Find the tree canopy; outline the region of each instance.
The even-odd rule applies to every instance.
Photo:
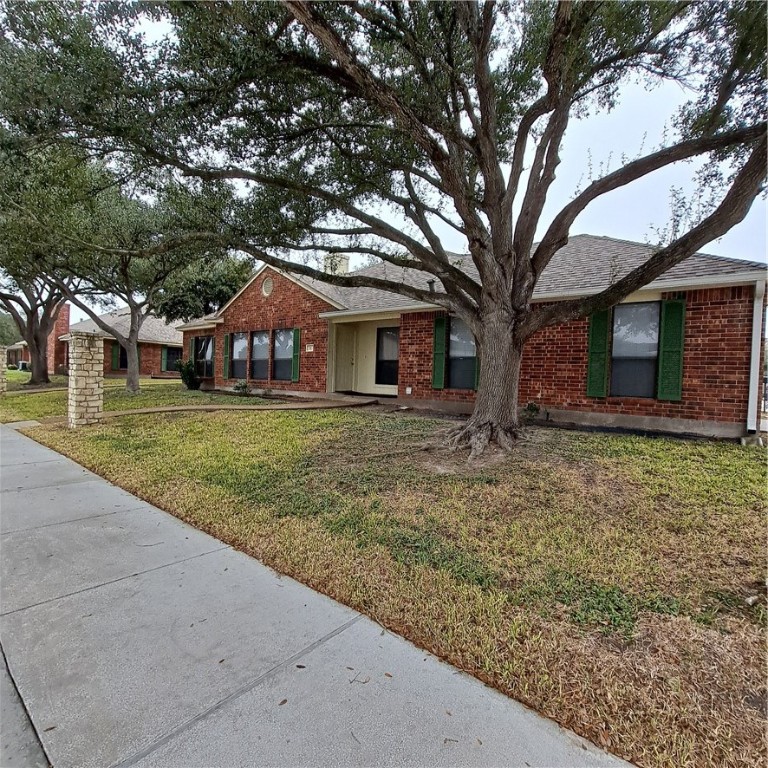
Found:
[[[13,319],[10,314],[0,313],[0,345],[7,346],[14,344],[23,339]]]
[[[341,285],[378,287],[442,306],[464,318],[474,333],[483,365],[475,414],[458,438],[480,448],[492,437],[506,444],[516,430],[517,383],[522,345],[539,328],[611,306],[742,221],[765,179],[766,4],[747,2],[545,2],[317,3],[289,0],[280,3],[6,4],[7,26],[0,44],[0,112],[13,127],[43,140],[68,141],[135,174],[161,170],[197,195],[219,199],[221,219],[213,240],[273,265]],[[667,166],[697,158],[707,159],[707,181],[718,190],[711,208],[657,250],[649,260],[600,293],[543,307],[530,303],[536,282],[567,238],[577,216],[596,199]],[[548,222],[541,219],[557,171],[569,122],[612,109],[626,84],[639,78],[650,87],[669,79],[685,85],[689,98],[677,115],[666,143],[590,180]],[[441,290],[430,293],[393,278],[333,275],[309,266],[304,255],[358,253],[434,275]],[[446,227],[462,237],[480,277],[472,280],[456,263],[443,243]],[[167,31],[159,40],[148,33],[154,28]]]
[[[170,322],[179,320],[188,321],[216,311],[238,292],[245,285],[252,273],[252,262],[232,255],[225,258],[213,258],[205,257],[191,263],[182,270],[177,272],[164,282],[155,303],[155,312]]]

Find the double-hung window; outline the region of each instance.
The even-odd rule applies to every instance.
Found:
[[[458,317],[451,317],[449,321],[449,334],[447,384],[448,388],[463,389],[471,389],[475,388],[477,362],[474,336],[466,323]]]
[[[231,336],[231,369],[230,376],[234,379],[245,379],[247,374],[247,333],[233,333]]]
[[[616,397],[655,397],[658,371],[660,312],[660,302],[645,302],[617,305],[613,311],[610,395]]]
[[[214,336],[200,336],[195,338],[194,345],[194,353],[195,371],[200,378],[213,378],[213,366]]]
[[[251,334],[251,363],[250,378],[258,380],[267,380],[269,377],[269,335],[268,331],[256,331]]]
[[[291,381],[293,369],[293,343],[294,333],[292,329],[282,329],[280,330],[275,330],[273,336],[273,350],[272,379],[286,381]]]
[[[166,372],[177,371],[177,362],[182,359],[182,347],[172,347],[168,346],[163,348],[162,365],[162,370]]]

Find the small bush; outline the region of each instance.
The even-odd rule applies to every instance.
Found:
[[[7,367],[8,370],[17,370],[17,366],[14,364],[9,364]]]
[[[180,374],[182,381],[188,390],[199,390],[201,383],[201,379],[197,376],[193,360],[189,359],[190,360],[177,360],[176,367]]]
[[[237,394],[244,396],[250,395],[251,390],[250,386],[246,380],[240,380],[233,386],[233,391]]]

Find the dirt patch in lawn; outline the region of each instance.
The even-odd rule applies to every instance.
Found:
[[[324,412],[224,413],[123,418],[75,433],[55,426],[34,429],[28,433],[118,484],[285,573],[349,605],[611,751],[644,766],[762,765],[765,761],[764,676],[765,594],[760,590],[765,568],[765,450],[732,445],[531,429],[512,455],[493,452],[473,465],[444,447],[446,422],[414,416],[337,410]]]

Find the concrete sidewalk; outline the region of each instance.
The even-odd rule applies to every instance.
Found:
[[[273,571],[103,480],[74,463],[7,428],[0,428],[0,640],[13,678],[50,762],[57,768],[80,766],[375,766],[616,766],[625,764],[343,606]],[[4,750],[15,740],[2,720]]]

